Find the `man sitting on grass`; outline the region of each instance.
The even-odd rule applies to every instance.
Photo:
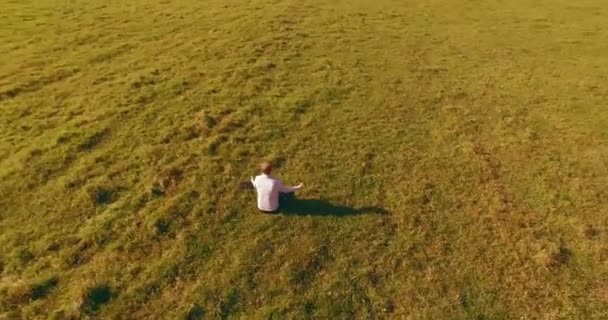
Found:
[[[271,176],[272,166],[270,162],[263,162],[261,165],[261,169],[262,173],[254,178],[251,176],[251,181],[257,193],[257,205],[259,210],[265,213],[275,213],[279,212],[279,193],[292,193],[302,188],[304,184],[300,183],[299,185],[292,187],[287,187],[279,180]]]

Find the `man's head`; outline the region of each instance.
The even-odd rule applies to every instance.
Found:
[[[261,163],[260,168],[263,173],[267,175],[269,175],[271,173],[272,169],[272,164],[270,162],[266,161],[265,161]]]

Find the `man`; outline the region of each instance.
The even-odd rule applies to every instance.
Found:
[[[257,205],[259,210],[265,213],[275,213],[279,211],[279,193],[292,193],[302,188],[304,184],[300,183],[298,186],[288,187],[284,186],[281,181],[271,176],[272,166],[270,162],[263,162],[261,165],[262,174],[258,175],[255,179],[251,176],[251,181],[257,193]]]

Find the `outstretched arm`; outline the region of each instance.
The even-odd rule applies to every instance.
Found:
[[[303,187],[303,183],[301,183],[296,186],[289,187],[285,186],[281,183],[281,185],[279,191],[283,193],[292,193],[302,188]]]

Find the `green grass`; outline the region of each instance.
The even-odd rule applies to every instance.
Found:
[[[603,0],[477,1],[350,0],[68,1],[5,1],[0,4],[0,219],[0,319],[139,318],[144,319],[257,318],[274,319],[608,319],[608,7]],[[239,190],[263,158],[276,162],[276,173],[289,183],[305,182],[300,208],[274,217],[257,213],[252,192]]]

